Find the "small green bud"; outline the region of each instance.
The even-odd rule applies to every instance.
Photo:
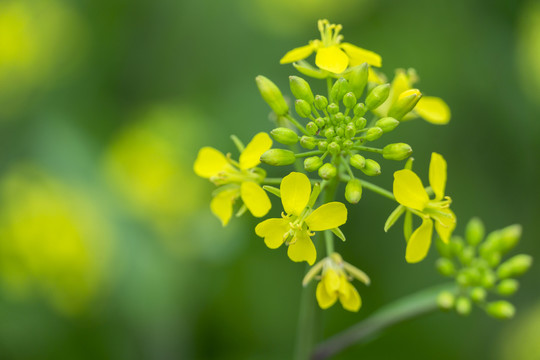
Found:
[[[436,246],[438,251],[440,255],[446,258],[451,258],[452,256],[451,248],[450,243],[446,243],[444,242],[439,238],[437,238],[436,242]]]
[[[335,113],[334,119],[337,124],[339,124],[343,122],[344,122],[344,117],[343,113],[339,112],[336,115]]]
[[[312,92],[309,84],[303,79],[299,77],[295,76],[289,76],[290,83],[290,87],[291,91],[296,98],[304,100],[310,104],[314,103],[314,96]]]
[[[491,268],[496,267],[500,263],[502,255],[498,252],[493,252],[488,254],[484,257],[484,261],[485,259]]]
[[[350,157],[350,165],[357,169],[362,169],[364,168],[366,164],[366,160],[362,155],[356,154]]]
[[[411,155],[413,151],[409,144],[402,143],[396,143],[387,145],[383,149],[383,156],[385,159],[401,161],[407,158]]]
[[[300,145],[304,148],[309,150],[314,149],[317,144],[317,140],[314,138],[310,136],[302,136],[300,139]]]
[[[454,256],[458,256],[460,255],[462,251],[464,246],[464,242],[462,238],[458,236],[453,236],[451,239],[450,245],[451,247],[452,253]]]
[[[468,221],[465,231],[465,237],[467,241],[470,245],[475,246],[479,244],[483,240],[485,232],[484,226],[482,222],[479,218],[475,217]]]
[[[315,123],[318,127],[322,129],[326,124],[326,121],[322,118],[320,117],[315,119]]]
[[[499,231],[500,237],[498,241],[498,247],[500,251],[504,253],[510,250],[515,247],[521,237],[522,229],[521,225],[516,224],[504,228]]]
[[[311,157],[309,157],[304,160],[304,169],[309,172],[311,172],[317,170],[323,165],[323,161],[319,157],[315,156]]]
[[[360,98],[362,95],[368,80],[369,71],[369,67],[367,63],[363,63],[362,65],[357,66],[350,72],[349,79],[349,83],[351,90],[357,98]]]
[[[340,145],[336,142],[331,142],[328,146],[328,151],[333,155],[337,155],[341,150]]]
[[[503,320],[512,318],[515,314],[515,307],[510,303],[506,301],[502,300],[500,301],[492,302],[487,305],[486,308],[487,313],[491,316],[499,319],[503,319]]]
[[[369,176],[376,176],[381,174],[381,168],[379,164],[375,161],[371,159],[366,159],[365,162],[365,166],[361,169],[363,173]]]
[[[367,111],[367,109],[364,103],[359,103],[355,105],[353,109],[353,112],[356,117],[360,117],[364,116]]]
[[[353,92],[348,92],[343,98],[343,102],[344,106],[348,109],[351,109],[356,105],[357,99]]]
[[[465,316],[469,315],[472,309],[472,307],[471,303],[469,299],[463,296],[461,296],[456,300],[455,309],[456,307],[456,312],[460,315]]]
[[[481,287],[476,287],[472,289],[470,293],[470,297],[474,303],[483,303],[485,300],[487,296],[487,293],[485,289]]]
[[[499,278],[503,279],[507,278],[521,275],[528,271],[532,264],[533,258],[530,256],[525,254],[521,254],[513,257],[507,260],[500,265],[497,270],[497,274]]]
[[[356,118],[354,124],[357,130],[360,130],[366,127],[367,121],[364,117]]]
[[[500,295],[505,296],[510,296],[514,294],[518,289],[519,287],[519,283],[517,280],[513,279],[503,279],[497,286],[497,291]]]
[[[339,111],[339,106],[337,104],[333,103],[332,103],[327,106],[327,110],[329,114],[334,115],[338,113]]]
[[[366,133],[365,137],[368,141],[372,141],[376,140],[382,136],[383,132],[383,131],[381,128],[377,127],[373,127],[369,129],[368,129]]]
[[[295,145],[298,141],[298,135],[291,129],[283,127],[279,127],[272,130],[270,133],[274,139],[278,142],[282,144],[289,145]]]
[[[386,117],[379,119],[375,124],[375,126],[380,127],[383,131],[385,133],[389,132],[395,129],[400,123],[399,121],[391,117]]]
[[[256,83],[262,97],[265,101],[277,115],[282,116],[288,113],[289,108],[282,94],[277,86],[271,81],[267,78],[261,75],[256,77]]]
[[[309,135],[316,135],[318,131],[318,126],[314,123],[316,122],[310,122],[306,125],[306,129]]]
[[[345,131],[345,137],[349,139],[353,138],[355,136],[356,132],[356,130],[353,123],[350,123],[346,126]]]
[[[334,137],[335,135],[335,131],[333,127],[328,127],[324,132],[324,136],[328,139],[330,139]]]
[[[354,146],[354,142],[350,140],[345,140],[343,143],[343,149],[347,150],[353,147]]]
[[[295,109],[298,115],[304,118],[308,118],[311,114],[311,108],[310,104],[306,101],[301,99],[299,99],[295,101]]]
[[[398,120],[400,120],[414,108],[420,99],[422,95],[418,89],[409,89],[398,96],[398,98],[390,108],[388,112],[388,116],[390,116]]]
[[[345,134],[345,130],[344,126],[340,125],[342,126],[340,126],[336,128],[336,132],[338,136],[343,137]]]
[[[317,145],[319,150],[322,151],[326,151],[328,146],[328,142],[324,140],[320,140],[322,141],[319,141]]]
[[[330,92],[330,96],[333,101],[337,103],[343,99],[344,95],[350,91],[348,81],[344,78],[339,78],[334,84]]]
[[[497,279],[496,278],[495,274],[490,270],[491,271],[486,271],[481,277],[480,282],[483,287],[487,289],[488,289],[492,288],[495,284]]]
[[[362,186],[359,179],[352,179],[347,182],[347,184],[345,190],[345,197],[348,202],[352,204],[355,204],[359,202],[361,198],[362,192]]]
[[[326,109],[328,105],[328,101],[326,97],[321,95],[316,95],[314,101],[315,106],[317,109],[318,110],[322,111]]]
[[[271,149],[262,154],[260,159],[263,163],[274,166],[290,165],[294,163],[296,159],[295,155],[292,151],[283,149]]]
[[[390,84],[384,84],[376,87],[369,93],[366,99],[365,104],[369,110],[374,110],[385,102],[388,97],[390,89]]]
[[[473,247],[471,246],[465,246],[459,256],[459,258],[462,264],[466,266],[470,265],[473,260],[475,257],[475,251]]]
[[[335,177],[337,173],[337,171],[334,165],[330,163],[326,163],[318,169],[318,173],[320,177],[326,180],[327,180],[331,179]]]
[[[444,276],[452,276],[454,275],[456,271],[455,267],[453,263],[450,259],[444,258],[439,258],[436,262],[436,266],[438,271]]]
[[[437,297],[437,303],[440,309],[443,310],[448,311],[454,307],[455,301],[455,295],[448,291],[442,291]]]

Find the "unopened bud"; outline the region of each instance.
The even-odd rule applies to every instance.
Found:
[[[321,95],[316,95],[314,101],[315,106],[317,109],[322,111],[326,109],[328,105],[328,101],[326,97]]]
[[[479,244],[483,240],[485,231],[484,226],[482,222],[479,218],[475,217],[468,221],[465,231],[465,237],[467,241],[470,245],[475,246]]]
[[[373,110],[375,109],[384,103],[388,97],[390,89],[390,84],[384,84],[376,87],[369,93],[366,99],[365,103],[368,109]]]
[[[386,159],[399,161],[407,158],[411,155],[413,151],[409,144],[402,143],[396,143],[387,145],[383,149],[383,157]]]
[[[487,305],[486,308],[487,313],[493,317],[504,320],[509,319],[513,317],[515,313],[515,307],[510,303],[506,301],[502,300],[500,301],[492,302]]]
[[[322,118],[320,117],[315,119],[315,123],[319,128],[323,128],[326,124],[326,121]]]
[[[460,315],[465,316],[469,315],[472,309],[471,303],[469,299],[463,296],[461,296],[456,300],[455,309],[456,307],[456,312]]]
[[[349,139],[350,139],[354,137],[356,133],[356,131],[355,127],[353,123],[351,123],[347,125],[345,129],[345,137]]]
[[[381,168],[379,164],[375,161],[371,159],[366,159],[365,162],[365,166],[361,169],[363,173],[369,176],[376,176],[381,174]]]
[[[410,89],[400,94],[395,102],[390,108],[388,112],[388,116],[394,117],[395,119],[400,120],[416,106],[422,95],[418,89]]]
[[[345,190],[345,197],[348,202],[352,204],[355,204],[359,202],[361,198],[362,192],[362,186],[359,179],[352,179],[347,182],[347,184]]]
[[[318,142],[317,146],[320,151],[326,151],[328,146],[328,142],[324,140],[322,140]]]
[[[342,125],[340,125],[340,126],[336,128],[336,132],[338,136],[343,137],[345,134],[345,127]]]
[[[393,130],[398,126],[400,122],[397,120],[391,117],[386,117],[379,119],[375,124],[375,126],[380,127],[383,131],[385,133],[389,132]]]
[[[476,287],[472,289],[470,293],[470,297],[474,303],[480,303],[484,302],[487,296],[487,293],[485,289],[481,287]]]
[[[319,157],[315,156],[311,157],[309,157],[304,160],[304,169],[309,172],[311,172],[317,170],[323,165],[323,161]]]
[[[354,142],[351,140],[348,139],[343,142],[343,148],[344,150],[348,150],[354,146]]]
[[[442,311],[443,310],[447,311],[453,308],[455,303],[455,297],[451,292],[447,291],[443,291],[438,295],[437,299],[437,303],[439,307]]]
[[[358,169],[362,169],[364,168],[366,163],[366,160],[362,155],[356,154],[350,157],[350,165]]]
[[[332,138],[336,135],[333,127],[329,127],[324,131],[324,135],[327,139],[331,139]]]
[[[437,270],[443,275],[446,276],[451,276],[455,274],[456,270],[454,265],[452,261],[446,258],[439,258],[436,263]]]
[[[316,135],[319,128],[318,127],[315,123],[316,122],[309,122],[306,126],[306,131],[307,131],[309,135]]]
[[[329,114],[334,115],[338,113],[339,111],[339,106],[337,104],[333,103],[332,103],[327,106],[327,110]]]
[[[470,265],[473,260],[475,256],[475,251],[473,247],[471,246],[465,246],[459,256],[459,258],[462,264],[466,266]]]
[[[353,92],[349,92],[343,96],[343,102],[344,106],[348,109],[351,109],[356,105],[357,99]]]
[[[366,127],[367,121],[364,117],[356,118],[354,124],[357,130],[361,130]]]
[[[311,108],[310,104],[306,101],[301,99],[299,99],[295,101],[295,109],[298,115],[304,118],[308,118],[311,114]]]
[[[357,98],[360,98],[362,95],[368,80],[369,71],[369,67],[367,63],[363,63],[362,65],[357,66],[350,72],[349,79],[349,83],[351,90]]]
[[[507,278],[521,275],[528,271],[531,265],[533,260],[531,256],[525,254],[521,254],[513,257],[507,260],[501,264],[497,270],[497,274],[499,278],[503,279]]]
[[[328,151],[333,155],[337,155],[341,150],[340,145],[336,142],[331,142],[328,146]]]
[[[300,140],[300,145],[304,148],[309,150],[314,149],[317,144],[317,140],[314,138],[310,136],[302,136]]]
[[[500,295],[505,296],[510,296],[514,294],[518,289],[519,287],[519,283],[517,280],[513,279],[503,279],[497,286],[497,291]]]
[[[367,111],[367,109],[364,103],[359,103],[355,105],[353,109],[353,114],[354,112],[355,117],[360,117],[364,116]]]
[[[331,179],[335,177],[337,173],[337,171],[334,165],[330,163],[326,163],[318,169],[318,173],[320,177],[326,180],[327,180]]]
[[[280,128],[273,129],[270,133],[274,139],[278,142],[282,144],[289,145],[293,145],[297,143],[298,141],[298,135],[291,129],[283,127],[278,127]]]
[[[383,135],[383,131],[381,128],[377,127],[372,127],[367,130],[365,137],[368,141],[372,141],[376,140],[382,136]]]
[[[510,250],[515,247],[521,237],[522,229],[521,225],[516,224],[504,228],[499,230],[500,236],[498,243],[499,252],[500,251],[504,253]]]
[[[290,165],[294,163],[296,159],[295,155],[292,151],[283,149],[271,149],[262,154],[260,159],[263,163],[274,166]]]
[[[299,77],[295,76],[289,76],[290,83],[290,87],[291,91],[296,98],[304,100],[310,104],[314,103],[314,96],[312,92],[309,84],[303,79]]]
[[[488,289],[492,288],[495,284],[497,279],[496,278],[495,274],[491,271],[487,271],[481,276],[480,281],[481,285],[485,288]]]
[[[345,78],[339,78],[334,84],[331,89],[330,94],[331,99],[336,103],[342,100],[345,94],[349,92],[350,90],[348,82]]]
[[[267,78],[261,75],[256,77],[256,83],[262,97],[265,101],[277,115],[281,116],[287,114],[289,110],[288,106],[284,99],[282,94],[277,86],[271,81]]]

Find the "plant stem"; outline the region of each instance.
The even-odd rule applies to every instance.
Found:
[[[396,201],[396,200],[392,192],[389,191],[372,183],[362,179],[358,179],[361,183],[363,187],[367,189],[380,195],[390,199]],[[342,176],[342,180],[346,181],[350,180],[350,177],[346,176]]]
[[[311,358],[313,360],[321,360],[326,359],[342,351],[353,344],[365,343],[374,339],[374,335],[394,325],[419,316],[432,312],[437,309],[437,296],[442,291],[456,288],[454,283],[440,285],[425,289],[413,294],[397,300],[380,309],[364,320],[339,333],[317,346]]]
[[[351,149],[356,150],[370,152],[372,152],[382,154],[383,152],[383,150],[381,149],[371,147],[361,146],[355,146]]]
[[[295,119],[289,114],[287,114],[285,115],[286,119],[287,119],[305,135],[309,135],[304,127]]]
[[[301,153],[296,153],[295,156],[296,158],[305,157],[320,155],[321,155],[325,152],[320,150],[314,150],[316,151],[312,151]]]

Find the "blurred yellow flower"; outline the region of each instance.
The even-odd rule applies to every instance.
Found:
[[[223,226],[227,225],[232,215],[234,203],[240,196],[244,204],[254,217],[261,217],[267,214],[271,207],[271,203],[266,193],[259,184],[265,177],[265,171],[256,167],[260,162],[260,156],[272,147],[272,141],[268,135],[262,132],[255,135],[251,141],[240,154],[239,163],[211,147],[205,147],[200,150],[194,165],[194,170],[196,174],[211,181],[215,184],[220,186],[216,191],[210,204],[212,212],[221,220]]]
[[[280,187],[280,193],[283,206],[286,213],[280,218],[274,218],[268,219],[258,224],[255,229],[256,234],[264,239],[267,246],[271,249],[279,248],[285,242],[288,246],[288,255],[291,260],[296,262],[307,261],[311,266],[316,261],[316,250],[311,238],[315,231],[320,231],[334,229],[344,224],[347,219],[347,210],[344,204],[337,202],[326,203],[314,210],[312,208],[313,204],[309,204],[311,195],[311,186],[310,181],[306,175],[297,172],[293,172],[283,178]]]
[[[349,67],[356,66],[366,62],[370,65],[378,67],[382,66],[382,59],[378,54],[346,42],[342,43],[343,36],[338,33],[342,30],[342,25],[331,24],[325,19],[318,22],[318,27],[321,34],[321,40],[313,40],[307,45],[293,49],[286,53],[279,62],[282,64],[291,63],[305,59],[314,52],[316,52],[315,64],[321,69],[338,74],[343,72]]]
[[[407,169],[396,171],[394,175],[393,191],[396,199],[400,204],[406,207],[415,214],[422,218],[422,224],[412,234],[408,242],[406,252],[406,260],[410,263],[415,263],[424,259],[428,252],[431,242],[433,227],[434,226],[441,239],[447,244],[456,225],[456,218],[450,207],[451,201],[450,197],[444,195],[447,176],[447,165],[445,160],[440,154],[432,153],[429,171],[429,180],[431,188],[435,195],[434,199],[430,199],[419,177],[413,172]]]

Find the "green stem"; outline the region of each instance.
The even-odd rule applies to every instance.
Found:
[[[316,340],[319,336],[318,332],[320,317],[320,311],[317,311],[317,304],[313,295],[315,291],[315,282],[311,282],[302,289],[297,330],[294,359],[297,360],[309,360],[311,354],[315,345]],[[310,270],[310,265],[306,264],[305,274]]]
[[[333,100],[330,95],[331,94],[331,90],[333,85],[332,79],[329,75],[326,80],[327,80],[327,84],[328,98],[329,103],[332,103],[333,101]]]
[[[324,151],[316,150],[314,151],[307,152],[301,153],[296,153],[295,156],[297,158],[313,156],[317,155],[321,155],[325,152]]]
[[[378,153],[381,154],[383,153],[383,149],[373,148],[374,147],[359,146],[355,146],[351,149],[356,150],[370,152]]]
[[[306,129],[295,119],[289,114],[287,114],[285,115],[286,119],[287,119],[305,135],[309,135]]]
[[[362,185],[362,187],[367,189],[380,195],[390,199],[396,201],[396,200],[392,192],[389,191],[372,183],[362,179],[358,179]],[[347,181],[351,179],[347,176],[342,176],[342,180]]]
[[[375,335],[388,328],[394,325],[419,316],[435,311],[437,308],[437,297],[440,292],[444,290],[450,290],[455,288],[455,284],[451,283],[437,286],[422,290],[414,294],[404,297],[393,302],[380,309],[364,320],[341,332],[317,346],[311,358],[313,360],[321,360],[326,359],[342,351],[351,345],[363,343],[373,340]]]

